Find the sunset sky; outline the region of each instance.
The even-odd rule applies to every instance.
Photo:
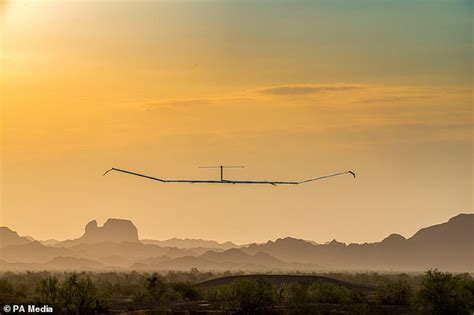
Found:
[[[131,219],[138,228],[140,238],[164,239],[173,237],[258,242],[288,236],[323,242],[334,239],[348,243],[378,241],[393,232],[409,237],[421,227],[446,221],[450,216],[473,210],[473,64],[472,1],[402,0],[240,1],[236,0],[200,1],[0,1],[1,159],[0,224],[38,239],[80,237],[87,222],[96,218],[100,226],[109,217]],[[165,178],[219,178],[218,170],[197,169],[198,165],[243,164],[246,168],[226,171],[228,179],[298,180],[350,169],[358,173],[357,180],[344,176],[300,186],[259,186],[164,184],[118,173],[101,176],[108,168],[117,167]]]

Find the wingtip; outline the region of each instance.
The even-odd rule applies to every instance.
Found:
[[[108,170],[102,175],[104,176],[111,171],[115,169],[113,168],[112,168]]]
[[[348,173],[350,173],[355,179],[356,177],[356,173],[352,171],[348,171]]]

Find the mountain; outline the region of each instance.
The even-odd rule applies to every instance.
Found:
[[[407,239],[397,234],[392,234],[380,242],[348,245],[334,240],[327,244],[319,245],[293,238],[278,239],[274,242],[270,241],[264,244],[253,244],[239,249],[249,254],[254,254],[258,252],[263,252],[283,261],[294,261],[308,263],[317,263],[324,266],[341,269],[355,269],[402,270],[425,270],[431,268],[436,268],[454,271],[474,271],[474,214],[461,214],[452,218],[448,222],[422,229]]]
[[[111,255],[109,256],[108,256],[97,258],[97,261],[108,267],[123,268],[128,268],[133,262],[133,260],[124,257],[119,255]]]
[[[20,263],[16,262],[14,263],[5,261],[0,259],[0,271],[17,271],[32,270],[37,269],[39,265],[38,264],[26,263]]]
[[[224,250],[240,247],[233,243],[228,241],[223,243],[219,243],[212,240],[192,239],[186,238],[184,239],[174,238],[166,240],[155,240],[147,239],[141,240],[142,243],[147,244],[152,244],[160,246],[169,247],[185,248],[189,249],[194,248],[219,249]]]
[[[470,270],[474,270],[474,214],[461,214],[450,219],[448,222],[424,228],[420,230],[407,240],[407,248],[408,252],[415,260],[435,262],[438,268],[460,271]]]
[[[139,242],[138,235],[138,230],[130,220],[128,220],[109,218],[102,227],[98,227],[96,220],[91,221],[86,225],[84,234],[80,238],[72,240],[68,240],[57,243],[53,246],[60,247],[70,247],[81,244],[92,244],[102,242]]]
[[[310,264],[286,263],[279,260],[268,254],[260,252],[253,255],[249,255],[238,249],[230,249],[223,252],[210,251],[198,256],[185,256],[172,259],[165,256],[146,259],[138,262],[131,266],[132,269],[151,270],[188,270],[195,268],[202,270],[219,270],[223,271],[228,270],[267,271],[274,270],[321,270],[319,266]]]
[[[29,270],[88,270],[97,269],[95,270],[105,269],[104,265],[98,262],[91,260],[82,258],[68,257],[58,256],[47,262],[43,263],[21,263],[17,262],[13,263],[2,260],[0,260],[0,270],[16,271]]]
[[[7,227],[0,227],[0,248],[9,246],[13,246],[26,244],[31,242],[30,238],[24,237],[20,237],[17,232],[13,231]]]
[[[222,263],[226,263],[235,264],[235,263],[246,264],[260,265],[272,267],[281,267],[284,263],[268,254],[260,252],[254,255],[250,255],[238,249],[230,249],[223,252],[217,252],[209,251],[199,257],[210,261]]]
[[[54,258],[50,261],[43,265],[42,267],[46,269],[72,270],[77,270],[77,269],[81,270],[88,269],[100,269],[105,268],[105,265],[99,262],[92,260],[83,258],[69,257],[58,256]]]
[[[165,271],[182,270],[189,270],[193,268],[196,268],[200,270],[215,271],[238,270],[243,270],[262,271],[272,269],[267,266],[249,263],[239,262],[219,262],[208,260],[202,257],[189,256],[185,256],[166,261],[158,264],[150,265],[141,265],[139,269],[150,270],[161,270]]]
[[[309,263],[314,261],[314,255],[313,251],[316,247],[321,245],[315,245],[307,241],[290,237],[280,238],[275,241],[269,241],[263,244],[251,244],[246,247],[243,247],[240,249],[249,254],[255,254],[259,252],[267,253],[277,258],[287,262],[291,262],[295,261]]]
[[[110,219],[100,228],[94,220],[88,224],[82,237],[47,246],[37,241],[32,241],[5,227],[0,228],[1,243],[0,258],[0,270],[59,269],[95,269],[187,270],[194,268],[205,270],[245,270],[249,271],[298,270],[368,270],[419,271],[435,268],[457,272],[474,272],[474,214],[460,214],[443,223],[423,228],[407,239],[400,234],[391,234],[379,242],[359,244],[347,244],[334,240],[325,244],[320,244],[291,237],[281,238],[261,244],[250,244],[236,248],[222,249],[224,243],[196,240],[186,244],[175,238],[173,242],[164,244],[180,244],[189,248],[181,248],[142,243],[138,239],[138,232],[133,223],[127,220]],[[221,248],[191,247],[198,245],[215,246],[220,243]]]
[[[275,258],[267,253],[259,252],[253,255],[250,255],[238,249],[230,249],[223,252],[217,252],[209,251],[198,257],[211,261],[222,263],[242,263],[275,267],[281,267],[286,264],[280,260]]]
[[[320,270],[325,268],[315,264],[306,264],[294,262],[285,262],[276,258],[269,254],[264,252],[258,252],[252,255],[246,253],[239,249],[230,249],[223,252],[216,252],[210,251],[197,257],[214,262],[232,264],[245,264],[257,266],[263,269],[275,269],[298,270],[306,270],[310,269],[315,270]]]
[[[61,242],[60,241],[53,239],[50,239],[46,240],[39,240],[40,243],[46,246],[54,246]]]
[[[410,238],[410,240],[413,244],[434,245],[440,246],[438,245],[453,247],[457,249],[468,249],[466,248],[474,249],[474,214],[460,214],[448,220],[448,222],[436,225],[421,229]],[[467,248],[463,247],[467,246]]]
[[[172,258],[168,256],[159,256],[155,257],[151,257],[138,261],[138,263],[150,265],[155,265],[168,261],[172,260]]]
[[[141,260],[146,258],[166,255],[174,258],[189,255],[194,255],[189,250],[156,246],[156,245],[143,244],[139,242],[100,242],[100,243],[76,245],[68,248],[69,251],[73,253],[75,257],[84,257],[94,259],[104,259],[111,256],[118,256],[130,260]]]
[[[1,249],[0,254],[0,259],[10,262],[33,263],[44,263],[56,257],[61,256],[68,256],[72,254],[68,249],[62,248],[57,248],[45,246],[37,241],[34,242],[30,242],[26,244],[14,246],[9,246]]]

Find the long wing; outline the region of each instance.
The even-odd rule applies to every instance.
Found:
[[[331,177],[339,176],[340,175],[349,174],[353,176],[355,180],[356,176],[355,172],[351,171],[346,171],[344,172],[343,172],[327,175],[315,178],[304,180],[300,182],[297,183],[300,184],[301,184],[309,182],[323,179]]]
[[[183,179],[162,179],[129,171],[116,168],[112,168],[104,173],[104,176],[111,171],[115,171],[124,173],[145,178],[165,183],[199,183],[222,184],[258,184],[281,185],[296,185],[327,178],[347,174],[351,174],[355,179],[355,173],[351,171],[342,172],[319,177],[305,180],[301,181],[276,181],[254,180],[205,180]]]

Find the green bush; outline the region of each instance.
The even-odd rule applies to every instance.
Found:
[[[60,287],[59,280],[54,276],[48,276],[48,277],[40,280],[37,289],[39,296],[41,302],[50,305],[56,305],[59,297],[61,288]]]
[[[466,275],[455,276],[447,272],[441,272],[435,269],[427,271],[422,281],[417,297],[417,301],[420,312],[430,314],[470,314],[474,308],[474,285],[473,280],[470,276]]]
[[[344,287],[336,285],[331,283],[322,282],[313,284],[309,287],[309,294],[312,300],[317,303],[343,304],[351,302],[352,291]]]
[[[181,294],[181,293],[170,287],[165,290],[160,299],[160,301],[168,303],[176,302],[184,300]]]
[[[292,314],[308,314],[310,311],[308,304],[312,302],[311,298],[308,291],[308,286],[300,284],[291,284],[286,289],[286,296],[287,304],[289,309]]]
[[[200,295],[198,291],[194,286],[194,285],[188,282],[180,282],[172,284],[172,288],[182,296],[182,300],[183,299],[186,301],[195,301],[200,299]]]
[[[58,296],[58,303],[65,312],[69,314],[93,314],[103,312],[104,308],[99,301],[97,289],[89,277],[90,276],[80,277],[77,274],[73,273],[64,280],[61,286]]]
[[[18,301],[18,297],[13,285],[8,279],[0,279],[0,300],[3,304],[4,302],[13,303],[17,303]]]
[[[147,279],[146,284],[145,286],[149,294],[152,298],[153,300],[158,301],[159,301],[161,297],[164,293],[166,290],[166,285],[164,281],[156,274],[153,274],[153,276]]]
[[[272,286],[267,281],[243,280],[233,283],[231,286],[231,299],[233,303],[233,309],[239,314],[260,314],[269,311],[274,304],[274,292]]]
[[[406,280],[399,280],[397,281],[389,281],[385,284],[381,286],[378,293],[378,297],[381,304],[398,305],[410,305],[413,297],[413,290]]]
[[[136,288],[136,290],[131,293],[130,298],[133,302],[142,302],[144,301],[147,294],[147,293],[144,289],[140,288]]]

